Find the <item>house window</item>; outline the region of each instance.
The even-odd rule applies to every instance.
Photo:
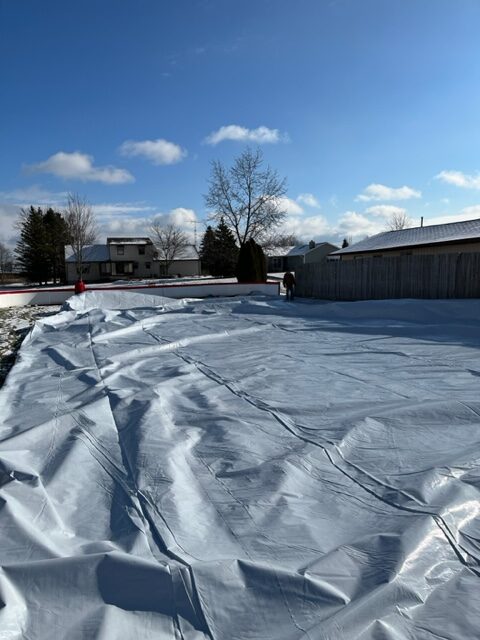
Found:
[[[100,266],[100,274],[103,275],[107,275],[111,274],[111,263],[105,262],[107,263],[101,263]]]
[[[133,272],[133,262],[118,262],[116,263],[115,264],[115,274],[117,275],[132,274]]]
[[[143,245],[139,246],[138,247],[138,254],[141,255],[145,255],[145,246]]]
[[[117,248],[117,255],[124,255],[124,245],[118,245]]]
[[[152,268],[151,267],[151,263],[150,262],[146,262],[145,264],[145,268],[148,269]]]

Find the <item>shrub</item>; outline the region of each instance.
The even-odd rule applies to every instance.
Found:
[[[266,259],[262,249],[252,238],[240,247],[236,273],[238,282],[266,282]]]

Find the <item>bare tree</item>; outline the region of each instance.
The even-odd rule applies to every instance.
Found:
[[[293,234],[284,234],[272,232],[261,237],[261,245],[264,251],[268,252],[275,248],[286,248],[296,246],[301,244],[299,239]]]
[[[173,224],[164,225],[158,220],[152,220],[150,227],[150,231],[153,237],[152,240],[158,252],[158,256],[162,263],[163,275],[168,275],[170,267],[175,258],[180,257],[189,243],[187,236],[179,227]]]
[[[259,239],[283,220],[286,214],[282,206],[282,199],[286,192],[286,179],[279,179],[278,173],[269,167],[263,168],[263,155],[260,149],[253,151],[247,148],[234,162],[233,166],[227,170],[219,161],[212,162],[212,173],[209,183],[209,190],[205,197],[205,202],[208,208],[212,210],[211,219],[219,222],[222,217],[234,233],[240,246],[250,239]]]
[[[4,244],[0,241],[0,271],[1,281],[3,281],[6,273],[12,271],[13,265],[13,254],[11,250]]]
[[[391,231],[396,231],[405,229],[410,227],[412,223],[405,211],[399,211],[392,213],[387,223],[387,229]]]
[[[77,273],[80,279],[83,272],[84,252],[85,248],[95,242],[98,234],[97,226],[93,210],[91,206],[84,197],[77,194],[72,193],[67,196],[67,207],[64,213],[64,218],[67,226],[69,241],[75,260]]]

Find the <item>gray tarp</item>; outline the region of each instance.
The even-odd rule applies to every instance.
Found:
[[[346,303],[292,303],[266,298],[174,302],[132,294],[89,293],[72,301],[73,308],[38,323],[23,345],[17,362],[0,393],[0,639],[152,639],[167,638],[361,640],[477,640],[480,636],[480,502],[479,301],[397,301]]]

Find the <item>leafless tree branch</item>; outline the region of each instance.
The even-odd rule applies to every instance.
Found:
[[[181,257],[185,249],[189,245],[187,236],[180,228],[173,224],[163,225],[157,220],[153,220],[150,225],[150,231],[153,237],[152,240],[158,252],[158,256],[163,264],[165,275],[169,274],[169,269],[173,261],[177,258]]]
[[[81,278],[84,255],[83,257],[84,250],[87,246],[93,244],[97,238],[98,232],[95,218],[93,210],[91,206],[84,197],[74,193],[70,193],[67,197],[67,206],[64,213],[64,218],[67,226],[69,237],[69,245],[71,246],[75,259],[77,273]]]
[[[208,192],[205,197],[205,202],[208,208],[212,210],[211,219],[219,222],[222,217],[235,234],[237,242],[241,245],[251,238],[257,239],[277,225],[285,218],[286,213],[282,207],[282,198],[286,192],[286,179],[279,179],[278,173],[269,167],[263,168],[263,155],[259,148],[255,151],[248,149],[235,160],[232,167],[227,171],[219,161],[213,162]]]

